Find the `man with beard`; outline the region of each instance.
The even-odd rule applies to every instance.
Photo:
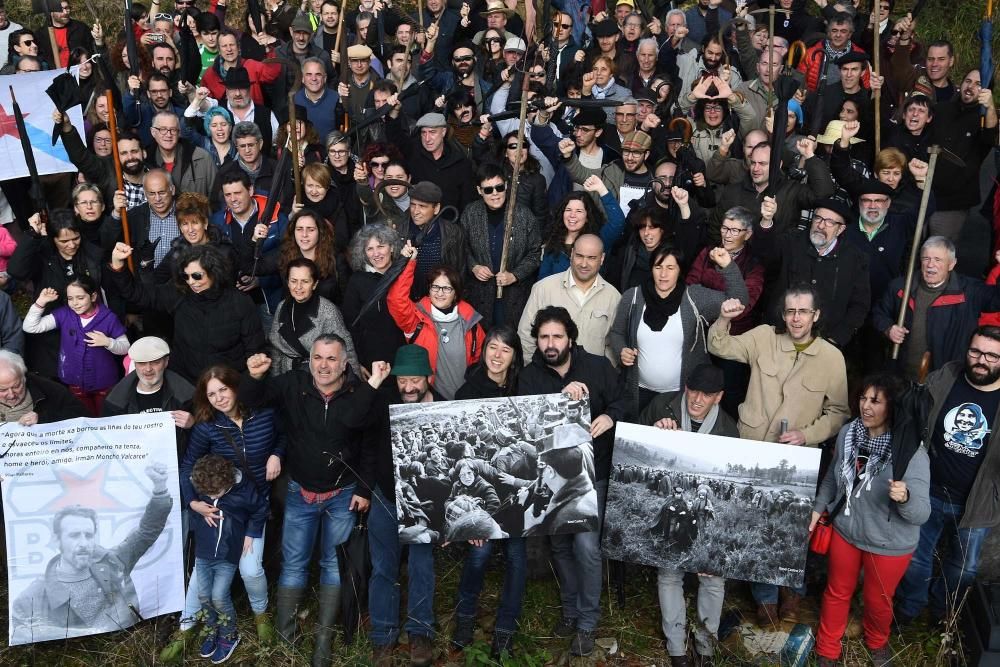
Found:
[[[421,64],[417,74],[423,80],[429,80],[431,88],[440,94],[446,94],[458,87],[467,89],[474,97],[477,108],[484,109],[484,103],[492,89],[492,84],[477,74],[476,67],[475,45],[470,42],[457,43],[451,55],[450,70],[440,66],[438,61],[430,57],[437,47],[438,31],[432,26],[427,30],[425,50],[420,54]]]
[[[402,45],[396,45],[390,49],[385,80],[394,84],[401,93],[418,82],[412,74],[412,51]],[[415,95],[411,95],[402,101],[402,110],[407,118],[415,119],[432,110],[433,101],[431,98],[432,94],[425,87],[421,87]]]
[[[981,164],[997,142],[998,118],[991,89],[982,87],[979,70],[973,69],[964,77],[957,97],[936,106],[933,128],[933,142],[949,150],[964,161],[964,167],[950,166],[937,172],[932,185],[938,208],[929,218],[930,234],[948,236],[954,241],[958,239],[970,208],[978,205],[981,200],[979,177]],[[985,117],[980,114],[981,107],[985,108]]]
[[[996,469],[1000,446],[996,441],[1000,412],[1000,328],[986,326],[974,329],[962,360],[952,360],[928,376],[924,401],[929,408],[925,431],[930,434],[928,449],[931,456],[930,517],[921,527],[919,543],[906,572],[895,593],[895,617],[902,626],[913,620],[929,602],[931,621],[944,621],[964,599],[965,591],[976,577],[981,547],[990,529],[1000,523],[995,498]],[[983,421],[975,436],[954,440],[947,435],[959,428],[963,411],[977,413]],[[933,562],[941,563],[940,577],[933,573]]]
[[[372,573],[369,583],[369,611],[371,619],[371,639],[373,646],[373,664],[377,667],[389,667],[395,664],[393,653],[398,639],[400,595],[399,570],[401,559],[401,548],[399,543],[392,453],[384,444],[379,447],[376,481],[368,523],[369,547],[372,563]],[[433,607],[435,581],[433,544],[408,544],[408,608],[404,628],[409,636],[410,654],[413,665],[429,665],[433,658],[433,630],[435,625]],[[444,400],[431,386],[432,371],[426,349],[417,345],[404,345],[397,350],[391,372],[395,376],[400,402],[404,404],[429,403]],[[388,443],[388,407],[383,405],[384,423],[380,431],[384,436],[380,442]]]
[[[742,83],[742,78],[736,70],[725,64],[724,45],[717,33],[713,33],[704,38],[700,51],[693,51],[677,56],[677,64],[680,84],[678,90],[678,107],[685,112],[689,112],[697,100],[692,98],[692,92],[696,85],[704,78],[710,76],[717,76],[727,82],[731,90],[738,88]]]
[[[769,281],[768,290],[770,294],[779,294],[788,288],[803,283],[813,285],[819,293],[822,306],[822,317],[818,322],[826,339],[843,349],[862,325],[869,311],[871,296],[868,274],[868,256],[854,244],[844,242],[843,235],[849,222],[854,218],[849,207],[839,200],[831,198],[820,201],[814,211],[808,233],[797,233],[777,238],[773,221],[767,222],[762,220],[755,235],[755,249],[772,274],[777,272],[777,280]],[[777,308],[767,310],[769,323],[778,324]]]
[[[184,108],[174,102],[171,91],[171,76],[158,72],[153,72],[146,83],[145,96],[141,94],[141,81],[139,76],[133,75],[128,78],[128,90],[123,97],[123,104],[125,121],[138,132],[143,141],[143,146],[148,146],[153,143],[154,138],[151,130],[154,116],[161,112],[171,112],[183,117]]]
[[[43,574],[16,598],[11,609],[11,634],[21,642],[61,638],[116,630],[131,626],[143,619],[137,614],[141,606],[131,575],[136,563],[153,546],[165,526],[173,501],[166,485],[167,471],[165,464],[157,463],[144,469],[152,484],[152,494],[136,529],[114,548],[106,549],[98,544],[98,516],[94,509],[76,505],[59,509],[53,519],[53,538],[60,552],[48,562]]]
[[[577,344],[578,327],[566,309],[558,306],[548,306],[534,314],[530,333],[536,344],[530,363],[520,372],[518,390],[519,395],[562,393],[577,401],[588,395],[591,415],[596,415],[588,427],[593,440],[594,462],[599,513],[604,506],[610,473],[614,426],[625,414],[627,401],[620,377],[607,358],[588,352]],[[588,655],[593,651],[596,628],[600,618],[600,598],[602,574],[599,527],[601,523],[599,516],[593,531],[551,536],[551,551],[560,586],[563,613],[553,632],[556,637],[571,638],[570,653],[576,656]]]
[[[619,203],[623,212],[627,216],[634,203],[644,197],[651,187],[652,175],[646,164],[652,144],[652,138],[645,132],[639,130],[631,133],[622,139],[621,160],[610,163],[599,169],[590,169],[582,165],[578,157],[574,154],[575,142],[570,139],[560,140],[559,149],[566,169],[575,182],[582,185],[591,174],[599,176],[607,189]],[[600,200],[596,195],[592,195],[602,207]]]
[[[272,140],[278,130],[278,121],[271,108],[254,102],[252,92],[252,83],[247,69],[241,66],[237,66],[228,71],[224,84],[225,92],[225,99],[219,101],[220,105],[229,110],[232,114],[234,124],[249,122],[255,125],[261,134],[263,155],[271,155]],[[303,68],[308,67],[304,63]]]
[[[94,53],[95,47],[90,27],[81,21],[69,17],[72,11],[70,3],[66,0],[61,0],[59,11],[50,11],[51,21],[50,25],[58,50],[58,54],[52,54],[51,39],[42,39],[39,44],[39,57],[46,62],[52,64],[52,68],[64,68],[68,66],[71,52],[77,48],[84,48],[90,53]],[[58,3],[50,3],[49,7]]]
[[[113,202],[117,187],[113,156],[100,157],[86,147],[74,125],[70,122],[69,115],[54,111],[53,120],[59,128],[63,142],[70,160],[88,182],[98,185],[107,204]],[[142,186],[143,176],[146,171],[145,154],[139,137],[132,130],[124,129],[119,131],[118,142],[118,156],[121,164],[124,187],[123,198],[125,207],[130,209],[145,203],[146,197]]]
[[[901,303],[904,275],[893,279],[872,312],[873,325],[893,343],[901,344],[900,364],[904,376],[911,380],[916,380],[925,353],[930,352],[930,370],[942,369],[948,362],[960,361],[965,353],[965,341],[977,326],[980,313],[1000,310],[1000,289],[954,271],[957,262],[954,243],[943,236],[931,236],[921,246],[919,279],[914,283],[903,327],[896,325]]]

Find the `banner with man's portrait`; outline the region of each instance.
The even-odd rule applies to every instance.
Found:
[[[181,610],[185,598],[179,485],[174,421],[168,412],[97,419],[77,419],[29,427],[8,423],[0,426],[0,479],[6,535],[8,586],[9,646],[102,633],[127,628],[144,619]]]
[[[594,531],[599,528],[592,439],[589,432],[590,414],[589,400],[572,401],[560,394],[394,405],[390,407],[391,439],[396,477],[396,499],[401,544],[449,542]]]

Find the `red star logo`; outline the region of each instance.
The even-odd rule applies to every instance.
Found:
[[[16,138],[20,138],[16,122],[16,117],[12,115],[8,115],[2,104],[0,106],[0,137],[10,135]],[[31,113],[22,113],[23,118],[27,118]]]
[[[104,488],[109,465],[104,464],[85,477],[81,477],[66,469],[57,468],[54,473],[64,489],[64,493],[50,502],[44,510],[55,511],[72,505],[83,504],[94,509],[121,509],[122,505],[117,499],[105,493]]]

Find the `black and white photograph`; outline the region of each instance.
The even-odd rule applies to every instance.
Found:
[[[422,404],[402,404],[390,406],[391,435],[396,479],[397,512],[401,544],[432,543],[583,532],[599,529],[592,439],[589,434],[590,412],[588,400],[573,401],[561,394],[554,394]]]
[[[821,456],[817,449],[619,423],[616,428],[616,439],[605,516],[602,550],[606,558],[754,582],[793,586],[803,583],[808,544],[808,530]]]

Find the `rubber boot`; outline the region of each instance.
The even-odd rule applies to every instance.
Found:
[[[296,632],[296,614],[305,592],[305,588],[277,587],[275,594],[275,630],[282,639],[289,643],[294,643]]]
[[[312,667],[330,667],[332,659],[332,645],[335,626],[339,616],[341,600],[341,586],[320,585],[318,596],[319,604],[315,634],[315,644],[311,663]]]
[[[200,626],[196,625],[186,630],[177,630],[171,638],[169,642],[161,651],[159,655],[160,662],[167,664],[182,664],[187,650],[192,645],[196,645],[197,641],[197,632]]]

